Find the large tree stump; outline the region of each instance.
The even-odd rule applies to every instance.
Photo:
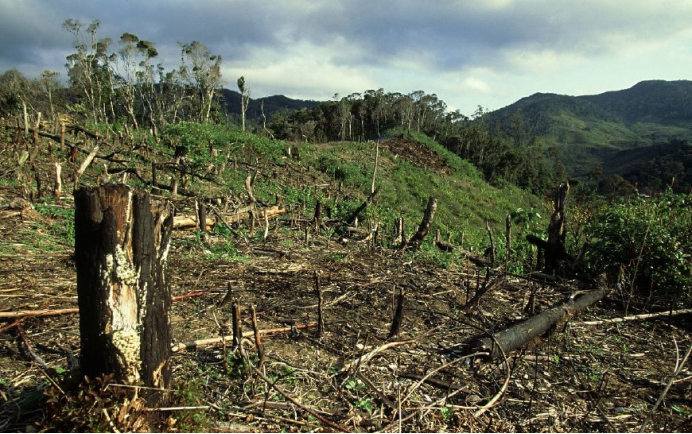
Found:
[[[91,378],[114,373],[116,381],[129,384],[142,383],[147,387],[169,389],[171,377],[171,337],[169,315],[171,296],[166,264],[173,219],[169,206],[151,202],[147,192],[133,192],[127,185],[109,184],[101,187],[86,187],[75,191],[75,259],[77,271],[77,290],[80,315],[81,373]],[[155,402],[166,401],[164,394],[152,394],[148,400]]]

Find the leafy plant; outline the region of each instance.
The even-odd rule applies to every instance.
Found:
[[[680,195],[669,192],[654,199],[637,199],[604,208],[594,215],[593,221],[589,224],[587,232],[590,239],[590,248],[585,256],[587,266],[596,273],[607,272],[612,280],[619,284],[622,290],[633,289],[671,294],[689,294],[692,284],[692,264],[690,259],[692,252],[692,210],[689,195]]]
[[[355,401],[354,406],[369,413],[372,413],[374,408],[373,406],[373,402],[372,398],[368,397],[360,397]]]

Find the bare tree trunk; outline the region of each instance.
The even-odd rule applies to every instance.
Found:
[[[112,373],[117,381],[132,384],[141,382],[149,388],[169,389],[171,381],[171,337],[169,315],[171,300],[170,284],[166,270],[166,264],[173,218],[170,208],[166,205],[151,202],[148,192],[133,192],[127,185],[109,184],[101,187],[86,187],[75,191],[75,259],[77,271],[77,289],[80,314],[81,362],[81,373],[91,378]],[[163,403],[168,399],[166,394],[152,392],[147,398],[150,402]]]

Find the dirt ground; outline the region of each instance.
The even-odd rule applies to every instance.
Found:
[[[200,344],[174,352],[174,394],[187,409],[164,410],[171,432],[195,429],[220,432],[339,431],[376,432],[488,432],[626,432],[639,430],[668,384],[682,356],[692,343],[690,314],[622,322],[587,323],[622,317],[622,301],[613,289],[606,298],[525,348],[491,362],[468,354],[467,344],[475,337],[497,332],[595,286],[572,280],[551,280],[509,275],[466,314],[461,309],[486,280],[502,275],[502,268],[484,269],[467,262],[449,269],[438,268],[420,255],[402,254],[376,243],[343,242],[332,234],[311,234],[306,241],[305,221],[285,215],[271,221],[269,236],[232,239],[237,250],[224,256],[210,254],[211,246],[227,242],[219,235],[209,235],[206,247],[195,241],[195,233],[175,230],[168,265],[174,299],[171,320],[175,348],[194,341],[228,336],[232,314],[229,299],[240,304],[243,332],[252,332],[251,307],[255,307],[265,355],[259,373],[249,367],[237,348]],[[42,394],[74,367],[80,350],[75,269],[72,246],[58,242],[44,245],[40,234],[49,232],[54,218],[39,212],[25,199],[20,188],[0,187],[0,315],[0,367],[0,431],[31,432],[46,426]],[[689,432],[692,425],[692,375],[688,363],[679,372],[645,429],[649,431]],[[421,150],[395,140],[382,145],[392,153],[442,171],[445,165],[436,154],[420,156]],[[404,294],[403,317],[398,335],[389,337],[399,294]],[[255,367],[260,363],[253,337],[242,341],[245,355]],[[324,329],[321,337],[315,324],[318,317],[317,280],[322,293]],[[11,312],[45,310],[62,313],[45,317]],[[667,304],[648,302],[650,311],[667,311]],[[66,196],[60,206],[71,210],[71,198]],[[630,313],[639,313],[640,301],[635,299]],[[294,178],[295,182],[315,183],[320,180]]]
[[[175,344],[218,336],[231,319],[230,304],[218,307],[231,287],[234,298],[241,304],[244,331],[252,330],[249,307],[256,306],[259,330],[286,329],[263,337],[266,355],[263,370],[274,390],[253,372],[224,367],[220,345],[175,352],[175,384],[196,386],[204,398],[208,430],[221,431],[469,431],[635,431],[641,426],[675,370],[676,345],[682,353],[690,344],[690,317],[667,318],[589,325],[583,322],[611,318],[622,314],[612,297],[589,309],[532,346],[492,362],[463,357],[465,344],[474,336],[499,330],[528,316],[529,294],[535,293],[535,312],[563,301],[572,293],[584,290],[571,281],[546,283],[510,276],[467,315],[459,310],[485,279],[485,271],[469,267],[444,271],[390,251],[352,243],[347,245],[317,237],[306,243],[301,232],[284,220],[265,242],[238,243],[240,261],[206,258],[183,241],[193,235],[188,232],[176,232],[169,264],[174,298],[172,321]],[[49,375],[28,352],[27,346],[50,367],[61,371],[69,367],[69,358],[79,354],[78,314],[68,313],[62,315],[6,319],[0,337],[1,431],[22,430],[41,418],[41,409],[26,405],[30,392],[47,387]],[[17,252],[0,260],[2,311],[75,309],[77,305],[75,273],[70,247],[47,253],[13,241],[43,217],[27,207],[20,214],[0,219],[3,242]],[[680,373],[648,426],[651,431],[689,431],[692,409],[690,371],[686,368]],[[396,297],[401,290],[406,298],[400,335],[388,341]],[[320,338],[315,327],[300,328],[317,320],[316,271],[324,299],[324,334]],[[250,339],[244,351],[256,364],[256,351]],[[315,415],[333,423],[332,427]]]

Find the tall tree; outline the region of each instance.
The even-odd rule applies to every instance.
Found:
[[[237,85],[241,95],[241,112],[242,126],[242,130],[245,131],[245,127],[246,113],[248,105],[250,98],[250,89],[245,87],[245,80],[243,75],[237,81]]]
[[[59,86],[58,79],[59,73],[55,71],[44,70],[39,78],[39,83],[42,91],[44,91],[48,101],[49,107],[50,120],[55,119],[55,114],[53,98],[53,93]]]
[[[207,122],[209,119],[215,93],[220,86],[222,80],[221,67],[222,56],[212,54],[205,45],[197,41],[194,41],[188,44],[181,44],[183,64],[181,68],[181,75],[191,83],[196,91],[198,99],[197,104],[198,113],[197,120],[201,122]]]

